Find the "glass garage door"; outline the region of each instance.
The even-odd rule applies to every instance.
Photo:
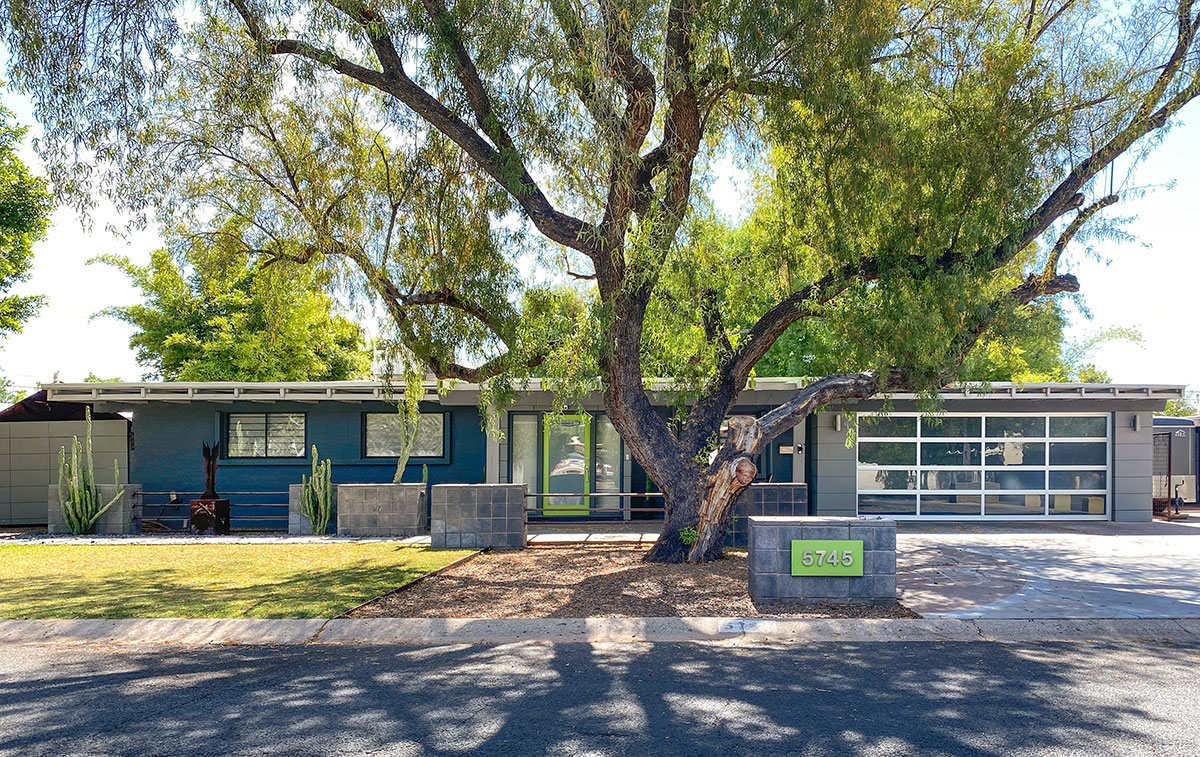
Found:
[[[857,420],[858,514],[945,519],[968,518],[1108,518],[1109,441],[1108,414],[1036,415],[891,414],[887,417],[861,414]]]

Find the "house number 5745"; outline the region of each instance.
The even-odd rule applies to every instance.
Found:
[[[807,567],[829,565],[834,566],[851,567],[854,563],[854,556],[852,551],[843,549],[840,553],[836,550],[804,550],[801,557],[801,564]]]

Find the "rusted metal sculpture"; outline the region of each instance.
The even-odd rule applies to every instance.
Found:
[[[219,445],[215,444],[201,443],[204,459],[205,489],[200,499],[190,500],[190,531],[199,534],[230,534],[230,500],[220,498],[216,491],[215,482],[219,456]]]

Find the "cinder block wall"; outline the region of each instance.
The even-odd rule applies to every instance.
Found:
[[[424,484],[345,484],[336,486],[336,518],[338,535],[367,536],[409,537],[424,534],[427,530],[427,511],[425,505],[426,488]]]
[[[767,603],[807,603],[811,602],[884,604],[896,601],[896,521],[879,519],[751,517],[749,552],[749,592],[753,601]],[[792,576],[791,571],[791,541],[802,540],[861,540],[863,544],[863,576]]]
[[[733,518],[726,531],[724,546],[731,547],[744,547],[748,546],[749,532],[748,518],[752,516],[806,516],[808,512],[808,489],[805,484],[787,483],[755,483],[742,492],[735,504]]]
[[[433,548],[502,549],[520,549],[525,547],[527,535],[524,507],[526,490],[525,485],[503,484],[444,484],[432,486],[431,498],[431,541]]]

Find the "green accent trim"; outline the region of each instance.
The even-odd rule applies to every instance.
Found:
[[[542,515],[550,517],[585,516],[590,513],[590,498],[585,495],[591,491],[591,469],[594,465],[594,460],[591,440],[592,436],[592,416],[585,414],[579,415],[562,415],[557,417],[555,421],[581,421],[584,429],[584,472],[582,505],[557,505],[550,507],[548,498],[542,498],[543,505]],[[550,433],[551,425],[549,417],[543,417],[542,428],[543,441],[542,482],[543,493],[550,493],[549,481],[551,472],[550,455]],[[564,493],[564,496],[577,496],[572,493]]]
[[[796,576],[863,576],[863,540],[792,540],[791,545],[791,575]]]

